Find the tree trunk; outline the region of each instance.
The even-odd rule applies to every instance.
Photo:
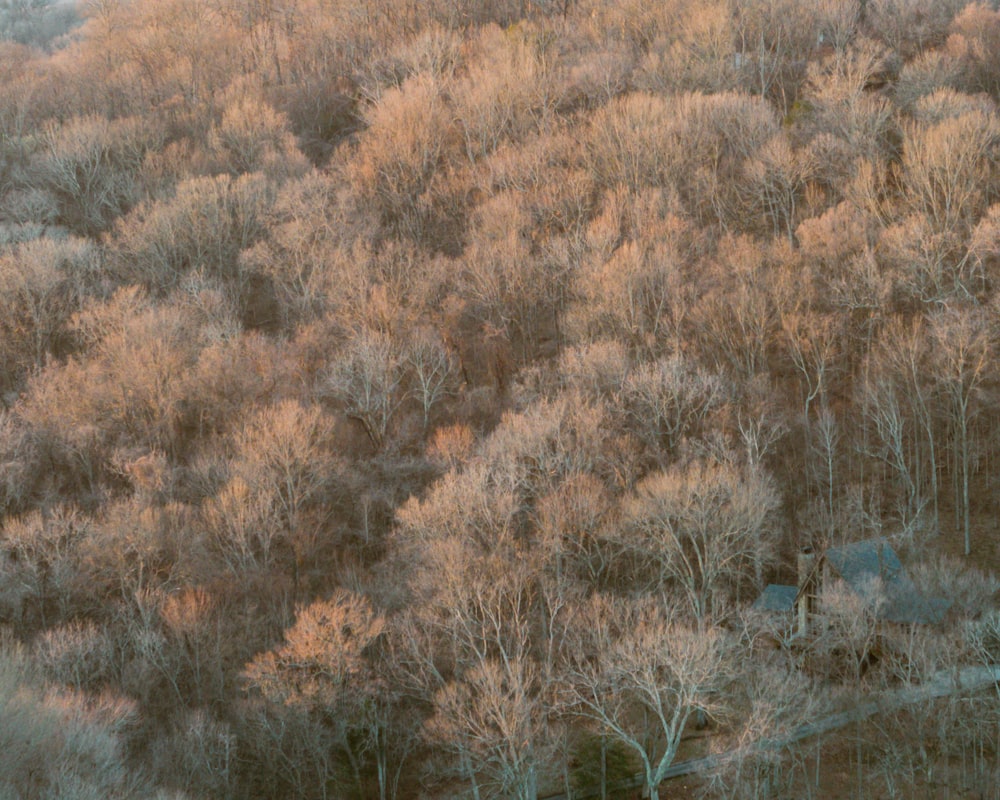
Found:
[[[387,800],[388,771],[387,754],[384,742],[380,740],[377,743],[376,761],[379,792],[379,800]]]
[[[535,767],[531,765],[528,769],[523,781],[522,788],[522,792],[523,800],[537,800],[538,796],[537,785],[537,775]]]
[[[463,766],[469,777],[473,795],[473,800],[481,800],[479,787],[471,761],[467,753],[463,753],[461,759]]]
[[[962,476],[962,511],[964,527],[964,554],[969,557],[971,550],[970,521],[969,476],[970,467],[969,460],[968,431],[968,424],[965,409],[963,409],[963,417],[961,421],[961,444]]]
[[[362,784],[360,765],[356,756],[350,746],[345,743],[342,748],[348,760],[357,790],[360,795],[364,796],[364,788]]]
[[[600,774],[600,800],[608,800],[607,791],[607,736],[601,735],[601,751]]]

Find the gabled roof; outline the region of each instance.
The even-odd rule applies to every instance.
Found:
[[[867,597],[870,593],[876,579],[886,588],[908,581],[898,556],[885,538],[875,538],[827,549],[824,556],[831,568],[857,593]]]
[[[769,584],[751,607],[754,611],[771,612],[791,612],[794,608],[798,590],[796,586]]]
[[[895,551],[885,538],[879,537],[839,547],[829,548],[823,556],[833,572],[840,576],[852,591],[865,600],[875,600],[874,592],[883,594],[883,601],[878,611],[879,618],[898,623],[910,623],[933,624],[940,622],[950,605],[948,601],[938,598],[925,598],[908,577]]]
[[[907,575],[896,553],[886,538],[878,537],[838,547],[832,547],[815,560],[801,587],[770,584],[752,605],[753,610],[769,613],[792,612],[802,593],[808,591],[815,592],[824,572],[840,578],[852,592],[867,602],[877,603],[876,616],[882,620],[904,624],[938,624],[952,604],[944,598],[929,598],[922,595]]]

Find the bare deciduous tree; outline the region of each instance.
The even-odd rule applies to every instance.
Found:
[[[739,798],[763,800],[781,792],[801,791],[799,782],[812,783],[812,777],[797,769],[802,760],[804,745],[798,737],[801,728],[820,718],[828,703],[821,687],[780,653],[755,652],[748,654],[732,684],[730,719],[733,723],[713,746],[721,749],[707,777],[712,796],[732,800]]]
[[[261,100],[252,96],[236,97],[224,110],[221,121],[209,133],[210,143],[234,174],[264,171],[282,176],[294,175],[306,171],[307,165],[306,160],[296,149],[293,137],[289,131],[287,119]]]
[[[43,514],[36,511],[22,517],[7,520],[3,527],[5,559],[3,574],[3,594],[8,613],[24,632],[47,627],[57,620],[66,619],[74,607],[80,589],[72,565],[87,534],[87,524],[79,514],[68,508],[60,508]]]
[[[784,136],[778,135],[764,144],[756,158],[749,163],[747,169],[747,184],[744,195],[753,215],[770,222],[772,236],[785,236],[790,243],[794,243],[794,232],[801,216],[800,205],[803,192],[808,182],[813,176],[815,167],[810,152],[795,150]]]
[[[782,305],[775,289],[774,277],[764,251],[747,236],[726,237],[720,242],[717,262],[711,265],[717,278],[713,286],[700,297],[691,314],[691,335],[697,343],[705,361],[714,365],[719,373],[729,372],[742,381],[752,380],[767,367],[769,352],[778,322],[778,312]]]
[[[446,397],[455,390],[457,371],[455,360],[439,336],[426,328],[416,332],[406,348],[405,360],[412,373],[415,395],[421,407],[423,432],[428,433],[432,410]]]
[[[698,239],[692,226],[670,210],[670,197],[661,191],[648,190],[641,194],[632,194],[619,187],[607,193],[601,212],[590,224],[584,236],[588,254],[574,285],[577,302],[568,309],[566,326],[579,335],[622,339],[639,353],[659,354],[679,350],[683,324],[694,299],[694,292],[687,273],[698,258]]]
[[[40,368],[45,364],[46,358],[60,348],[60,339],[67,338],[70,315],[78,310],[78,297],[92,277],[96,251],[82,239],[56,240],[44,238],[23,244],[12,252],[0,256],[0,330],[3,344],[0,348],[0,364],[4,365],[7,381],[17,381],[31,367]]]
[[[961,64],[965,79],[972,90],[985,92],[994,96],[1000,88],[1000,73],[991,55],[1000,49],[1000,13],[981,4],[969,4],[952,21],[946,46],[947,52]]]
[[[434,695],[435,715],[427,724],[427,735],[456,751],[461,761],[468,761],[475,788],[474,796],[479,796],[480,787],[498,796],[527,800],[536,800],[538,793],[538,773],[543,765],[539,763],[537,721],[540,709],[536,695],[538,679],[534,666],[524,653],[515,653],[500,659],[488,657],[465,672],[460,680],[448,683]]]
[[[906,414],[906,401],[900,398],[901,393],[890,376],[883,374],[877,367],[868,371],[868,376],[860,387],[862,412],[874,438],[868,444],[868,454],[885,464],[892,472],[900,497],[900,515],[905,524],[918,516],[927,502],[919,478],[921,465],[912,465],[910,450],[915,432],[909,430],[911,425],[916,427],[918,420],[912,419]]]
[[[111,260],[118,275],[129,282],[142,284],[155,293],[165,292],[177,286],[186,273],[202,270],[208,276],[226,281],[241,293],[246,276],[241,273],[238,257],[241,251],[252,246],[262,235],[265,208],[273,201],[274,188],[262,174],[255,173],[232,178],[228,175],[193,178],[179,182],[173,195],[169,200],[145,201],[118,222]]]
[[[361,754],[375,743],[365,740],[366,728],[360,720],[366,709],[366,694],[371,688],[366,666],[366,650],[374,644],[385,628],[385,619],[375,611],[364,597],[341,589],[328,600],[317,601],[299,609],[295,624],[285,632],[285,643],[276,649],[261,654],[245,669],[246,680],[281,712],[281,707],[315,718],[321,726],[329,728],[333,744],[347,758],[357,790],[363,792]]]
[[[360,142],[356,157],[349,168],[361,201],[375,213],[384,225],[419,240],[427,230],[430,193],[439,179],[439,169],[453,137],[454,124],[441,96],[441,88],[431,76],[423,75],[409,79],[400,88],[387,90],[367,113],[369,126]]]
[[[885,587],[880,578],[871,578],[859,591],[854,587],[849,587],[842,581],[829,581],[823,587],[819,601],[823,612],[823,618],[827,626],[823,636],[817,639],[816,645],[820,653],[829,659],[829,669],[834,672],[846,669],[846,676],[859,688],[872,659],[877,643],[879,620],[887,602]]]
[[[950,411],[950,423],[955,441],[956,466],[960,476],[960,489],[956,494],[956,510],[960,510],[959,525],[963,531],[965,555],[971,553],[971,525],[970,480],[973,467],[971,446],[973,424],[981,409],[978,399],[980,387],[986,377],[993,350],[992,336],[984,311],[976,307],[966,309],[947,307],[930,318],[930,334],[934,343],[935,380],[946,398]]]
[[[927,49],[943,42],[948,26],[952,19],[966,4],[963,0],[945,0],[939,3],[932,0],[872,0],[866,7],[866,26],[870,31],[907,60]]]
[[[994,189],[996,152],[1000,144],[1000,124],[994,115],[978,111],[970,111],[927,124],[913,123],[904,127],[903,156],[903,179],[909,205],[916,211],[925,214],[936,231],[962,230],[979,216]]]
[[[733,17],[728,2],[715,2],[695,5],[680,3],[668,4],[664,22],[659,26],[659,32],[649,44],[648,51],[638,67],[634,81],[639,88],[665,95],[675,94],[685,91],[719,92],[738,88],[739,70],[735,56]]]
[[[329,450],[333,421],[317,406],[304,407],[296,401],[285,401],[275,406],[263,409],[250,419],[237,437],[238,455],[233,466],[234,478],[208,509],[220,526],[219,535],[233,538],[220,540],[224,550],[243,570],[251,564],[267,568],[273,556],[272,550],[278,541],[290,547],[294,555],[294,576],[297,586],[301,570],[314,555],[328,512],[317,511],[337,472],[339,463]]]
[[[730,462],[698,461],[652,474],[640,482],[623,504],[623,526],[617,538],[625,549],[636,553],[652,570],[655,589],[677,591],[684,600],[686,610],[702,629],[721,614],[727,602],[737,598],[747,586],[758,587],[765,566],[774,556],[775,531],[768,522],[779,501],[771,479],[760,470],[741,471]]]
[[[781,317],[782,334],[790,360],[799,374],[800,392],[803,411],[803,422],[807,429],[811,422],[810,412],[816,399],[822,400],[830,388],[829,384],[837,365],[837,358],[840,354],[839,319],[831,315],[820,316],[797,310],[790,310]]]
[[[139,199],[138,173],[147,151],[157,146],[157,131],[141,120],[128,118],[114,121],[95,116],[74,118],[60,126],[52,124],[45,131],[45,148],[37,166],[39,179],[57,198],[60,220],[72,229],[86,235],[92,235],[106,229],[111,222]]]
[[[554,77],[557,52],[545,33],[526,32],[516,35],[509,35],[492,26],[483,29],[475,46],[479,51],[478,58],[471,59],[468,75],[455,86],[452,92],[457,124],[463,137],[467,159],[474,162],[492,153],[506,140],[518,141],[534,130],[541,127],[559,99]]]
[[[674,456],[683,438],[696,434],[702,421],[721,401],[723,393],[722,382],[718,377],[698,367],[682,355],[675,355],[658,361],[641,365],[626,378],[622,393],[622,398],[630,424],[655,457],[661,453]]]
[[[844,152],[852,165],[861,157],[882,162],[891,156],[892,138],[894,133],[891,103],[865,89],[886,68],[889,55],[882,46],[864,38],[824,61],[810,65],[810,79],[805,91],[810,107],[808,125],[820,136],[833,136],[844,145]],[[821,174],[829,174],[834,164],[818,165]],[[842,179],[847,176],[842,174],[836,176]]]
[[[445,533],[414,543],[416,605],[412,605],[410,625],[404,630],[405,672],[433,702],[434,713],[425,726],[427,739],[455,756],[462,779],[468,781],[476,798],[482,791],[531,800],[537,797],[539,775],[550,754],[554,721],[551,700],[552,683],[561,653],[560,638],[564,602],[539,586],[537,564],[511,562],[514,544],[510,538],[486,542]]]
[[[700,712],[712,717],[722,712],[729,673],[731,646],[725,633],[715,628],[696,631],[679,622],[671,610],[652,600],[616,600],[596,594],[577,620],[572,651],[576,654],[562,688],[562,699],[568,708],[629,748],[641,762],[645,790],[652,800],[657,800],[664,775],[675,758],[686,726]]]
[[[613,503],[605,487],[591,474],[577,474],[569,477],[551,492],[540,499],[537,508],[539,545],[554,561],[557,582],[561,582],[565,571],[575,575],[591,586],[599,586],[605,575],[609,555],[606,543],[602,541],[605,526],[613,515]]]
[[[340,356],[331,366],[328,376],[329,391],[342,403],[348,416],[360,422],[375,449],[380,450],[384,445],[389,428],[404,398],[402,390],[406,363],[399,347],[386,333],[366,331],[355,335]]]
[[[741,67],[749,90],[763,97],[775,99],[784,113],[788,113],[801,76],[801,68],[817,45],[817,35],[821,31],[819,10],[816,3],[793,4],[786,0],[740,0],[733,4],[737,46],[741,56]]]
[[[125,800],[147,789],[127,768],[124,731],[139,718],[134,704],[111,694],[96,698],[71,690],[45,690],[31,673],[30,663],[22,651],[8,643],[0,659],[0,703],[2,726],[0,733],[0,791],[15,797],[61,796],[66,797],[101,797]]]

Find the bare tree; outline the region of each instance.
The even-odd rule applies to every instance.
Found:
[[[706,778],[712,796],[722,798],[752,798],[764,800],[778,793],[800,791],[803,782],[807,785],[806,797],[810,797],[811,776],[805,774],[802,744],[798,735],[803,727],[819,718],[827,704],[821,687],[787,658],[787,654],[771,652],[762,647],[747,653],[731,686],[729,719],[735,723],[712,744],[720,750]],[[749,629],[741,632],[753,635]]]
[[[638,353],[656,354],[679,351],[683,324],[694,298],[694,288],[687,279],[687,269],[697,258],[697,239],[692,225],[669,211],[668,197],[661,192],[650,191],[632,195],[620,187],[608,192],[600,215],[590,223],[586,233],[588,255],[574,284],[579,302],[568,310],[567,326],[591,336],[611,337],[624,340]],[[628,232],[628,238],[623,242],[623,230]]]
[[[404,357],[396,343],[386,333],[365,331],[357,333],[337,360],[333,362],[328,375],[328,387],[333,396],[343,403],[347,416],[360,422],[373,446],[378,451],[384,446],[390,425],[403,400],[402,386],[405,373]]]
[[[829,669],[835,673],[846,668],[846,677],[850,679],[855,687],[860,687],[866,671],[872,661],[877,644],[879,620],[887,601],[884,585],[880,578],[873,578],[859,590],[848,586],[842,581],[829,581],[822,588],[820,602],[827,627],[824,634],[816,643],[820,653],[829,659]],[[841,658],[847,663],[838,663]]]
[[[569,476],[597,471],[608,458],[609,407],[601,401],[590,401],[573,391],[557,394],[553,399],[539,399],[520,413],[507,415],[483,445],[482,451],[501,486],[509,486],[518,491],[520,500],[527,505]]]
[[[976,295],[974,268],[976,263],[964,250],[962,244],[963,232],[956,228],[937,230],[931,220],[922,214],[913,214],[883,230],[879,245],[885,264],[890,267],[897,287],[930,307],[952,299],[964,300]]]
[[[804,421],[807,431],[811,421],[810,412],[815,401],[822,398],[829,389],[831,375],[837,367],[837,358],[840,354],[839,329],[839,319],[831,315],[816,316],[799,310],[790,310],[781,317],[782,332],[788,355],[799,375]]]
[[[466,269],[465,290],[478,308],[477,313],[485,329],[494,328],[508,332],[520,360],[528,360],[537,353],[541,332],[560,300],[562,280],[558,274],[558,262],[542,258],[531,252],[530,221],[527,205],[520,192],[505,191],[485,202],[473,221],[473,239],[465,254]]]
[[[270,562],[274,545],[280,542],[290,547],[294,555],[293,572],[297,586],[301,570],[315,554],[319,536],[329,512],[317,511],[320,501],[330,489],[340,464],[329,450],[333,421],[317,406],[304,407],[296,401],[285,401],[275,406],[263,409],[250,419],[238,436],[238,456],[233,466],[234,479],[209,509],[221,525],[220,533],[233,537],[222,542],[225,550],[243,569],[250,561],[266,568]]]
[[[877,363],[868,373],[873,381],[898,380],[901,388],[894,396],[897,401],[905,401],[915,430],[914,437],[918,440],[915,456],[914,478],[918,486],[929,494],[933,512],[933,522],[937,524],[939,496],[938,432],[936,422],[938,410],[933,390],[933,353],[922,321],[916,320],[909,324],[898,318],[890,320],[873,352]],[[878,414],[890,414],[882,423],[895,426],[891,411],[879,409]],[[891,437],[895,435],[888,427],[884,433]]]
[[[664,99],[653,95],[633,93],[614,100],[596,113],[591,122],[591,132],[588,138],[588,153],[592,170],[596,173],[600,185],[610,187],[620,183],[632,192],[640,191],[646,186],[662,184],[669,174],[673,152],[664,146],[673,125],[671,107]]]
[[[527,800],[536,800],[538,793],[538,773],[541,767],[535,750],[539,733],[536,728],[539,711],[536,695],[537,677],[534,666],[523,652],[502,659],[489,658],[465,672],[461,680],[448,683],[435,694],[435,716],[427,723],[427,733],[433,739],[456,751],[460,760],[469,761],[470,770],[482,770],[484,774],[474,779],[474,795],[478,796],[479,785],[498,796]]]
[[[740,0],[733,4],[737,45],[747,86],[752,92],[777,101],[783,113],[787,114],[802,75],[798,72],[816,46],[818,32],[822,29],[816,3],[796,4],[781,0]]]
[[[711,717],[721,714],[729,673],[731,646],[724,632],[714,628],[695,631],[679,621],[673,610],[653,600],[614,599],[596,595],[578,617],[572,651],[576,656],[568,670],[561,697],[568,708],[632,750],[641,763],[645,790],[652,800],[659,798],[659,786],[674,759],[688,723],[699,711]]]
[[[536,566],[511,562],[510,544],[499,542],[496,550],[448,536],[422,543],[414,554],[419,560],[414,584],[423,602],[413,606],[410,625],[405,633],[405,670],[414,684],[432,700],[434,712],[424,727],[426,739],[454,756],[460,776],[470,783],[475,798],[482,792],[525,800],[537,798],[539,776],[551,749],[553,724],[551,694],[554,669],[561,654],[558,637],[562,604],[538,587]]]
[[[554,562],[557,582],[562,583],[564,572],[569,572],[593,587],[600,586],[608,567],[609,553],[603,528],[613,520],[613,502],[606,489],[598,479],[588,474],[578,474],[569,477],[551,492],[539,499],[537,506],[537,532],[540,546]]]
[[[769,393],[769,389],[766,384],[758,383],[750,386],[748,409],[737,411],[736,429],[745,452],[745,462],[752,469],[763,467],[763,459],[785,435],[788,429]]]
[[[747,184],[744,190],[744,195],[751,214],[770,222],[773,237],[784,236],[791,245],[795,242],[794,232],[801,215],[800,204],[805,187],[815,172],[815,165],[809,151],[795,151],[784,135],[779,134],[762,146],[758,155],[747,165]]]
[[[506,140],[518,141],[542,125],[559,99],[554,78],[557,49],[545,46],[543,39],[504,35],[497,27],[483,28],[477,41],[470,45],[480,51],[470,61],[467,77],[457,83],[452,90],[457,122],[464,142],[467,159],[476,161],[492,153]]]
[[[942,42],[952,18],[966,5],[964,0],[945,0],[939,3],[932,0],[872,0],[866,6],[866,26],[870,31],[907,60],[925,50]]]
[[[627,376],[622,391],[622,397],[628,418],[635,431],[653,454],[664,453],[669,456],[675,455],[682,440],[697,433],[703,420],[721,401],[723,392],[722,383],[718,377],[698,367],[682,355],[676,355],[654,362],[643,364]]]
[[[729,290],[718,289],[705,293],[693,311],[694,329],[706,358],[722,373],[730,371],[738,378],[749,380],[759,374],[767,365],[767,354],[776,321],[772,300],[762,287],[751,282],[743,282]]]
[[[274,199],[274,188],[262,174],[254,173],[233,178],[225,174],[179,181],[170,199],[143,202],[115,226],[115,240],[111,259],[115,272],[127,282],[141,284],[155,293],[165,292],[179,285],[183,276],[193,271],[201,271],[208,276],[225,281],[239,291],[244,289],[247,276],[241,273],[239,257],[241,251],[254,245],[263,234],[264,210]]]
[[[993,115],[980,111],[967,111],[928,124],[912,123],[904,128],[903,154],[904,182],[910,207],[926,215],[936,231],[962,230],[984,210],[987,199],[995,181],[994,163],[1000,142],[1000,124]]]
[[[1000,235],[1000,204],[995,204],[986,210],[971,233],[968,245],[968,259],[971,263],[970,272],[980,293],[984,291],[987,283],[996,272],[1000,259]]]
[[[401,506],[396,514],[401,534],[413,542],[429,542],[441,537],[473,542],[487,548],[499,547],[509,542],[516,531],[517,515],[520,510],[520,499],[514,487],[481,462],[474,461],[463,469],[449,472],[429,489],[423,498],[412,497]]]
[[[52,38],[65,32],[78,20],[75,9],[68,4],[43,0],[3,0],[0,4],[0,40],[10,40],[25,44],[41,45],[46,43]]]
[[[726,236],[719,244],[716,262],[711,265],[715,278],[712,288],[702,295],[693,309],[691,331],[705,361],[714,365],[719,373],[729,373],[741,380],[751,380],[767,368],[769,355],[778,322],[778,312],[782,304],[775,291],[774,276],[764,252],[749,236]]]
[[[809,81],[804,93],[810,105],[810,112],[807,123],[819,136],[832,136],[843,145],[849,164],[853,166],[860,158],[872,159],[881,163],[890,157],[893,132],[892,105],[885,99],[865,90],[887,66],[889,56],[884,47],[870,40],[863,39],[827,59],[809,65]],[[817,165],[820,174],[829,175],[837,163]],[[846,175],[833,173],[838,179],[846,179]],[[858,8],[857,1],[849,3]]]
[[[328,600],[315,602],[299,609],[295,624],[285,632],[285,643],[276,649],[260,654],[246,667],[245,676],[248,684],[279,709],[283,706],[292,711],[316,718],[322,726],[329,727],[334,745],[346,758],[358,791],[363,791],[361,755],[364,750],[373,746],[363,735],[369,732],[359,719],[365,713],[369,677],[366,673],[366,650],[373,645],[384,630],[385,621],[362,596],[341,590]]]
[[[713,2],[695,5],[681,3],[671,4],[660,25],[647,27],[651,40],[633,80],[639,88],[665,95],[677,94],[684,91],[719,92],[739,88],[739,67],[735,58],[733,18],[728,2]]]
[[[702,630],[721,614],[727,602],[738,597],[747,586],[758,585],[765,565],[774,557],[773,539],[776,535],[768,520],[778,504],[778,496],[770,478],[760,470],[741,471],[730,462],[696,461],[653,474],[641,481],[623,504],[623,526],[618,536],[620,545],[639,556],[652,570],[653,586],[659,590],[676,590],[684,600],[686,610]]]
[[[61,125],[52,124],[44,132],[45,147],[36,167],[40,181],[56,196],[62,222],[82,234],[91,235],[105,230],[112,221],[138,200],[138,173],[146,153],[157,145],[156,131],[139,119],[124,119],[113,121],[94,116],[74,118]]]
[[[982,309],[947,307],[930,318],[930,335],[934,343],[935,380],[950,406],[950,421],[955,439],[957,465],[960,475],[960,499],[956,498],[956,506],[961,509],[960,524],[964,533],[964,553],[969,556],[971,549],[970,481],[973,464],[970,446],[972,439],[972,426],[981,409],[978,400],[980,387],[986,378],[992,355],[993,343],[987,319]]]
[[[150,614],[155,617],[155,598],[151,593],[159,590],[177,564],[181,541],[186,538],[183,533],[192,522],[185,510],[176,505],[150,507],[133,497],[107,506],[88,528],[88,535],[80,542],[79,565],[89,591],[93,596],[131,608],[140,594],[151,597]],[[195,558],[200,549],[189,540],[187,544]]]
[[[409,79],[400,88],[387,90],[367,112],[369,127],[361,138],[355,159],[350,164],[349,171],[361,202],[373,211],[388,228],[419,240],[427,231],[429,200],[454,131],[454,125],[442,98],[441,87],[432,76],[420,75]]]
[[[36,430],[41,431],[67,460],[71,474],[91,485],[109,474],[114,449],[134,448],[146,452],[159,451],[171,459],[187,444],[181,432],[186,375],[197,357],[200,329],[181,306],[154,306],[134,287],[119,291],[106,302],[90,302],[74,317],[71,328],[88,348],[87,356],[50,365],[35,375],[27,387],[20,413]]]
[[[30,662],[20,649],[7,645],[0,659],[0,743],[0,791],[15,797],[57,796],[70,797],[102,797],[120,800],[153,791],[128,769],[123,731],[139,719],[134,704],[112,695],[95,698],[76,691],[47,689],[32,675]]]
[[[30,367],[41,368],[47,357],[59,348],[60,339],[67,337],[70,315],[78,309],[78,295],[91,277],[96,254],[92,247],[82,239],[56,240],[45,238],[23,244],[14,251],[0,256],[0,328],[3,334],[0,363],[4,363],[8,381],[19,379]]]
[[[959,60],[962,65],[964,77],[972,89],[994,95],[1000,87],[1000,73],[991,56],[1000,46],[1000,14],[984,5],[970,4],[952,20],[946,45],[948,52]]]
[[[245,576],[271,568],[276,554],[276,544],[280,541],[283,527],[272,497],[259,486],[252,486],[240,477],[231,478],[219,493],[205,504],[202,513],[211,549],[220,553],[223,561],[235,574]]]
[[[909,430],[910,426],[916,426],[917,421],[907,417],[905,403],[891,377],[876,369],[868,371],[868,377],[860,387],[862,410],[874,436],[874,441],[869,444],[867,455],[871,455],[883,463],[891,470],[901,497],[900,503],[901,517],[905,524],[918,516],[926,503],[919,477],[919,466],[911,466],[910,447],[915,433]]]
[[[430,488],[422,500],[411,499],[398,511],[396,535],[410,568],[408,622],[400,629],[408,679],[432,702],[434,713],[424,728],[428,740],[450,756],[461,778],[470,784],[475,797],[491,794],[528,799],[537,796],[539,777],[559,737],[550,694],[563,657],[565,616],[570,612],[574,568],[560,571],[549,547],[571,549],[572,544],[559,544],[560,531],[530,536],[529,498],[545,495],[569,476],[579,474],[596,448],[592,442],[590,406],[559,398],[505,419],[471,462],[454,468]]]
[[[446,397],[455,390],[457,371],[456,363],[451,353],[437,334],[428,329],[421,329],[410,339],[405,355],[405,360],[411,372],[414,386],[413,391],[420,405],[422,416],[422,428],[425,436],[428,433],[432,410]]]
[[[4,527],[4,550],[6,555],[2,579],[3,599],[7,614],[18,623],[18,627],[25,632],[46,627],[69,616],[75,605],[81,587],[76,585],[73,564],[78,559],[81,544],[88,534],[88,522],[78,513],[68,508],[59,508],[44,514],[37,511],[7,521]]]
[[[305,172],[308,165],[304,157],[296,150],[294,138],[288,129],[288,120],[260,99],[250,96],[236,97],[225,109],[221,121],[209,132],[209,143],[234,174],[263,171],[281,176]]]

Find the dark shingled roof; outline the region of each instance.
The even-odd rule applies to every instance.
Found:
[[[906,574],[896,553],[885,538],[876,538],[828,549],[824,557],[834,572],[839,575],[852,590],[866,600],[873,599],[873,593],[881,591],[884,595],[884,601],[877,616],[890,622],[932,624],[940,622],[950,605],[948,601],[937,598],[924,598]]]
[[[797,587],[783,585],[769,584],[757,600],[752,605],[752,610],[766,612],[790,612],[794,609],[797,592]]]
[[[895,551],[886,539],[880,537],[828,549],[815,564],[810,581],[815,580],[821,564],[825,562],[831,574],[842,579],[849,589],[864,600],[870,602],[878,601],[877,615],[879,619],[897,623],[937,624],[941,622],[951,605],[947,599],[924,597],[907,575]],[[770,584],[752,605],[753,610],[768,613],[787,613],[793,611],[800,591],[798,587]]]

